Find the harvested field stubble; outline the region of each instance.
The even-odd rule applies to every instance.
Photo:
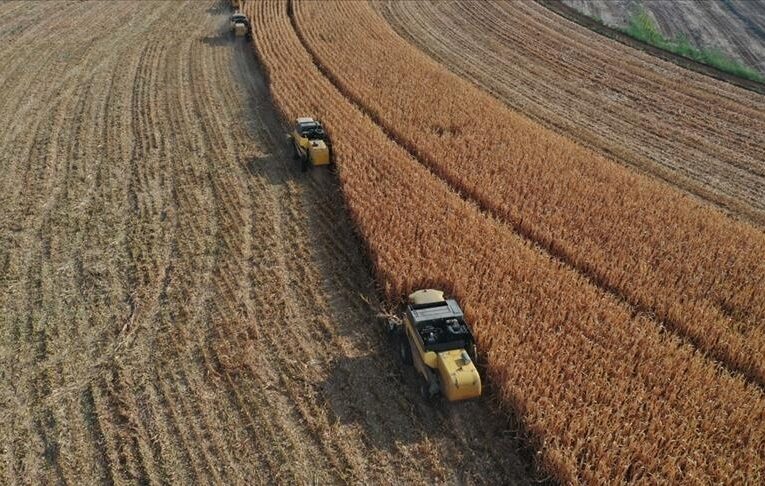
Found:
[[[380,15],[366,2],[297,2],[297,26],[308,47],[341,88],[375,118],[400,143],[461,192],[603,288],[622,298],[639,310],[654,314],[669,327],[735,372],[740,372],[761,386],[765,384],[765,233],[747,224],[737,222],[661,183],[622,167],[521,116],[436,63],[395,34]]]
[[[331,136],[347,206],[372,258],[380,283],[393,301],[421,285],[442,285],[462,299],[486,356],[487,371],[505,406],[518,414],[533,444],[540,449],[540,466],[560,482],[610,483],[625,480],[708,481],[762,481],[765,464],[760,446],[765,438],[765,402],[760,390],[725,372],[642,314],[632,316],[630,308],[514,233],[511,227],[481,212],[473,203],[464,200],[393,141],[321,73],[292,26],[286,1],[262,1],[246,6],[253,21],[257,53],[270,78],[272,94],[288,119],[308,113],[324,119]],[[325,36],[340,41],[338,25],[354,31],[344,12],[322,3],[315,12],[311,2],[299,5],[298,25],[306,21],[304,7],[323,18]],[[344,42],[334,43],[338,59],[349,59]],[[406,96],[394,84],[382,85],[394,96]],[[370,38],[385,39],[372,24]],[[358,22],[366,27],[370,19],[362,15]],[[342,3],[355,10],[356,3]]]

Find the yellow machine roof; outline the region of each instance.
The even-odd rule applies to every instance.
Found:
[[[431,289],[424,289],[413,292],[409,296],[409,303],[414,305],[418,305],[442,302],[444,301],[444,292],[439,290]]]

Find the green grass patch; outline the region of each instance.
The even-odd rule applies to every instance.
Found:
[[[681,35],[671,39],[665,38],[652,18],[644,8],[639,8],[631,15],[627,27],[620,30],[631,37],[665,50],[711,66],[742,78],[765,83],[765,76],[756,70],[744,65],[717,49],[697,48],[691,44],[686,36]]]

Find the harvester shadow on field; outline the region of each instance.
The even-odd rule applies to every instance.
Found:
[[[407,376],[406,370],[395,360],[395,351],[392,346],[386,346],[377,353],[354,357],[339,357],[334,361],[325,381],[319,385],[320,395],[324,400],[328,411],[335,421],[344,426],[355,425],[360,427],[366,440],[375,448],[394,451],[397,447],[419,443],[425,440],[436,441],[448,435],[449,427],[444,427],[442,414],[449,412],[443,408],[448,404],[436,400],[431,403],[423,403],[418,392],[418,383],[414,374]]]
[[[405,450],[422,452],[437,447],[450,455],[456,467],[468,471],[467,463],[482,471],[493,471],[471,479],[481,482],[495,482],[501,477],[504,484],[552,484],[549,479],[526,466],[534,461],[534,451],[521,441],[517,427],[486,404],[492,398],[485,396],[476,400],[450,403],[439,398],[425,402],[419,392],[419,378],[410,367],[402,365],[398,360],[392,343],[387,343],[366,355],[336,358],[332,363],[326,379],[317,386],[317,396],[337,430],[358,429],[369,447],[396,455]],[[468,473],[460,482],[470,482]],[[380,332],[380,340],[385,341],[384,333]]]

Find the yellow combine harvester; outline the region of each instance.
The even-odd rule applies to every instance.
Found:
[[[429,289],[415,291],[409,297],[409,302],[401,323],[394,320],[389,321],[389,329],[398,339],[399,354],[405,364],[414,366],[424,379],[420,390],[424,398],[429,399],[440,394],[450,401],[470,399],[480,396],[482,389],[480,376],[475,366],[476,348],[472,332],[458,303],[452,299],[445,299],[442,291]]]
[[[236,37],[245,37],[249,38],[251,35],[251,27],[249,19],[242,13],[238,12],[231,16],[230,20],[230,24],[231,30]]]
[[[331,165],[330,141],[321,124],[312,118],[308,117],[297,118],[295,127],[291,136],[293,143],[294,154],[295,158],[301,160],[301,167],[303,171],[307,171],[311,166]]]

